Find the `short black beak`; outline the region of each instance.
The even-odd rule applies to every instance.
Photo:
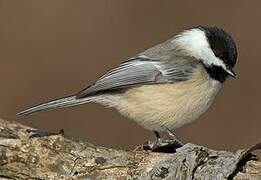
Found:
[[[234,78],[235,80],[236,78],[236,74],[233,70],[232,67],[228,66],[226,66],[226,71],[229,75],[230,76]]]

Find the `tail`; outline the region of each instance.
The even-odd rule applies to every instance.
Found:
[[[78,99],[77,100],[76,95],[71,95],[73,96],[69,96],[53,100],[43,103],[40,104],[27,109],[16,114],[19,115],[28,115],[45,110],[55,109],[67,107],[71,106],[78,105],[86,103],[91,102],[93,98],[91,97]]]

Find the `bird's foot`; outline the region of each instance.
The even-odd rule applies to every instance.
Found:
[[[156,131],[154,131],[155,134],[157,138],[156,140],[152,141],[145,142],[145,143],[137,147],[136,146],[136,150],[150,150],[154,152],[167,152],[171,153],[172,152],[176,152],[176,149],[183,146],[185,143],[178,138],[171,130],[164,126],[162,127],[165,128],[167,133],[168,133],[169,137],[169,139],[165,139],[161,138],[159,133]]]
[[[182,146],[186,144],[174,134],[169,128],[165,127],[166,131],[168,134],[171,140],[176,142],[177,145],[181,147]]]
[[[169,139],[157,138],[156,140],[152,141],[148,141],[141,145],[135,148],[137,149],[134,149],[138,151],[143,150],[150,150],[154,152],[160,152],[171,153],[176,152],[176,149],[183,146],[181,143],[173,139]]]
[[[29,129],[25,130],[29,133],[30,133],[30,134],[29,138],[42,137],[50,136],[55,135],[64,135],[64,130],[62,129],[58,132],[49,132],[37,129]]]

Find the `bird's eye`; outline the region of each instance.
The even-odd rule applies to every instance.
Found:
[[[222,54],[220,50],[214,50],[214,52],[215,56],[221,58],[222,56]]]

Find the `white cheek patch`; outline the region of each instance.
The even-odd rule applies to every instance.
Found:
[[[175,37],[172,41],[172,43],[174,43],[183,48],[193,56],[198,59],[202,60],[203,63],[208,66],[214,65],[219,66],[226,70],[227,70],[226,66],[222,60],[221,60],[217,57],[215,55],[210,47],[210,46],[204,31],[200,29],[196,28],[194,29],[186,30]]]
[[[212,50],[210,50],[212,49],[208,47],[208,48],[203,51],[202,56],[202,60],[205,65],[209,65],[209,66],[213,65],[223,67],[221,68],[226,69],[226,65],[225,64],[220,58],[216,57]]]
[[[202,30],[198,29],[190,29],[192,30],[187,30],[181,33],[175,37],[172,41],[172,43],[174,43],[183,48],[194,56],[199,59],[201,59],[203,54],[205,53],[201,52],[209,48],[209,45],[206,38],[205,34]]]

